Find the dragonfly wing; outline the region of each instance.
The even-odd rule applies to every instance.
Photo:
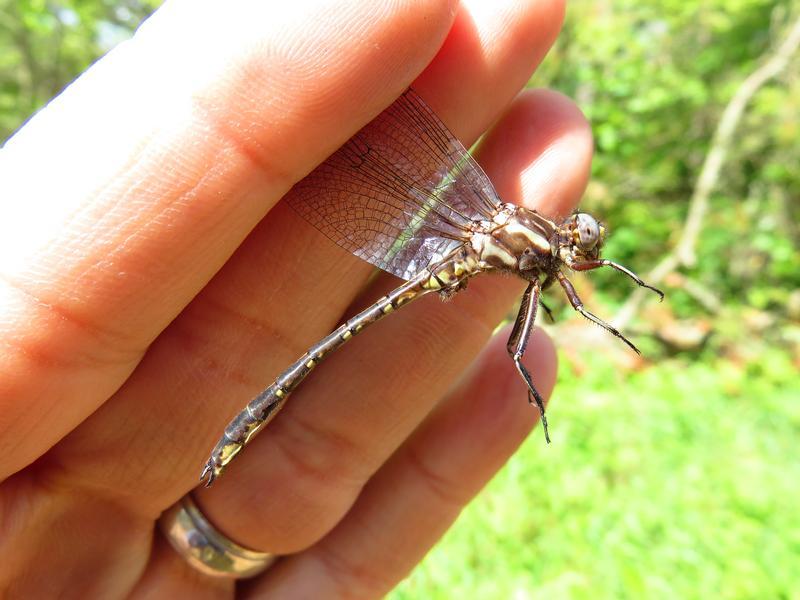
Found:
[[[421,270],[469,240],[471,222],[491,219],[500,202],[489,179],[463,146],[413,90],[407,90],[401,97],[292,189],[286,199],[294,210],[329,238],[355,255],[386,271],[408,280]]]

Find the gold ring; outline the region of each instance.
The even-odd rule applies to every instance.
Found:
[[[237,544],[218,531],[202,514],[189,493],[163,513],[159,520],[159,527],[174,549],[194,568],[204,573],[215,577],[240,578],[252,577],[264,571],[277,559],[276,555],[247,549]]]

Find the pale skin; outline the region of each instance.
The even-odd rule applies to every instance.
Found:
[[[132,41],[104,59],[22,130],[0,153],[0,354],[0,588],[22,597],[380,597],[407,575],[534,427],[539,413],[529,405],[504,346],[509,331],[488,340],[525,285],[511,278],[478,277],[448,304],[426,297],[376,325],[322,365],[213,487],[196,494],[201,509],[227,536],[251,548],[290,556],[247,584],[213,579],[192,571],[154,530],[158,515],[195,486],[208,452],[230,417],[312,342],[399,282],[336,247],[279,201],[287,190],[411,84],[468,147],[493,123],[476,156],[505,200],[563,216],[577,204],[587,181],[592,145],[588,125],[570,100],[549,91],[518,93],[559,33],[564,6],[556,0],[448,3],[440,0],[356,1],[331,9],[250,1],[218,2],[168,2]],[[525,360],[544,397],[552,391],[556,361],[551,341],[536,331]]]

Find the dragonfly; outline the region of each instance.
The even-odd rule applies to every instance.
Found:
[[[418,298],[435,292],[445,299],[466,288],[469,279],[481,273],[513,273],[527,282],[507,345],[508,352],[527,389],[528,401],[539,410],[546,441],[550,442],[544,402],[522,360],[535,321],[542,291],[557,281],[575,310],[626,343],[635,353],[640,351],[619,331],[587,310],[564,271],[587,271],[603,267],[613,268],[664,299],[663,291],[649,285],[624,266],[599,256],[607,231],[591,214],[578,212],[556,222],[536,211],[502,201],[484,171],[433,111],[413,89],[409,89],[292,189],[285,199],[298,214],[335,243],[369,263],[404,280],[404,283],[335,329],[284,370],[229,423],[208,459],[200,478],[209,487],[239,453],[277,414],[289,397],[322,360],[366,328]]]

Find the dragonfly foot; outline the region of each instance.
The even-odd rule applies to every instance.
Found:
[[[205,481],[205,487],[210,487],[218,475],[213,459],[209,459],[204,468],[199,479],[201,481]]]
[[[540,398],[534,398],[533,394],[528,389],[528,400],[529,404],[533,405],[538,407],[540,412],[540,420],[542,425],[545,438],[547,444],[551,444],[551,440],[549,434],[548,422],[545,413],[544,403],[540,402]]]

